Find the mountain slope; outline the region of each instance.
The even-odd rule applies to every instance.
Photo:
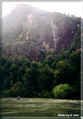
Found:
[[[26,5],[20,5],[17,7],[12,11],[10,15],[3,19],[3,50],[5,55],[10,56],[26,56],[32,60],[39,60],[41,56],[41,54],[46,55],[48,54],[50,50],[55,53],[59,52],[63,49],[67,48],[71,48],[75,47],[80,48],[80,34],[81,18],[77,18],[73,16],[74,17],[67,16],[63,14],[59,13],[54,13],[46,12],[36,8]],[[75,40],[76,38],[74,37],[79,37],[77,41]],[[79,47],[78,45],[76,46],[75,44],[79,44]],[[32,53],[32,57],[31,55]]]

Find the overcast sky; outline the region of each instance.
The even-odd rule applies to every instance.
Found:
[[[37,7],[43,10],[45,10],[51,12],[59,12],[64,13],[68,15],[73,15],[81,17],[80,16],[83,18],[83,2],[79,1],[79,2],[74,1],[76,2],[3,2],[2,5],[2,16],[6,16],[19,4],[28,4],[34,7]]]

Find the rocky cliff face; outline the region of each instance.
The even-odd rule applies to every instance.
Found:
[[[70,45],[72,41],[73,37],[77,32],[78,31],[78,27],[80,27],[80,18],[71,17],[58,13],[51,13],[43,11],[39,9],[24,5],[20,5],[12,11],[12,13],[3,19],[3,50],[5,55],[10,56],[26,56],[30,58],[32,60],[39,60],[41,56],[42,52],[43,54],[47,54],[50,50],[54,52],[61,50],[63,48],[68,48]]]

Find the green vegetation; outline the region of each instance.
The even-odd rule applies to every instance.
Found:
[[[67,84],[61,84],[57,86],[53,89],[53,93],[55,97],[56,98],[60,98],[58,97],[63,98],[68,98],[68,95],[70,95],[71,89],[71,87]]]
[[[52,54],[50,57],[47,57],[43,60],[38,62],[36,61],[30,61],[26,58],[12,58],[0,57],[0,96],[5,97],[14,97],[18,96],[25,97],[37,97],[61,98],[65,98],[80,99],[80,50],[70,50],[72,49],[64,51],[56,56]]]

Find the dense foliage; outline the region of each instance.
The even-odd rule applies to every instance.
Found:
[[[61,84],[57,86],[53,89],[53,93],[55,97],[56,98],[60,98],[58,97],[63,98],[68,98],[68,95],[69,97],[72,89],[68,84]]]
[[[51,55],[50,56],[45,58],[44,60],[39,62],[35,61],[30,61],[26,58],[20,58],[14,59],[10,58],[0,57],[0,95],[5,96],[11,96],[16,97],[14,96],[31,97],[46,97],[65,98],[80,98],[80,50],[74,50],[70,49],[65,51],[65,50],[57,56]]]

